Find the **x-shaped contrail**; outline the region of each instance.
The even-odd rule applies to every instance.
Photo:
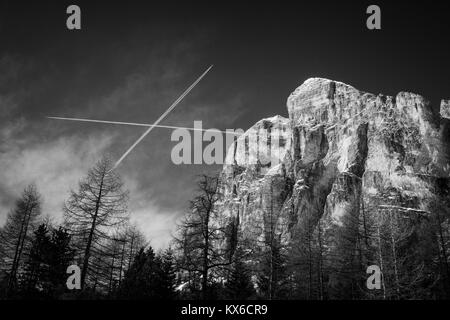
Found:
[[[71,118],[51,117],[47,117],[52,119],[69,120],[77,121],[94,122],[109,123],[124,124],[146,126],[150,126],[132,145],[117,161],[111,170],[114,170],[136,146],[140,142],[156,127],[169,127],[167,126],[159,126],[159,123],[179,104],[182,100],[201,80],[211,69],[213,66],[212,64],[191,86],[187,88],[179,98],[173,102],[171,106],[151,125],[143,124],[122,123],[109,121],[96,120],[80,119]]]

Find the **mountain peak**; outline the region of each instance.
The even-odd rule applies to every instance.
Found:
[[[409,248],[418,248],[414,255],[414,271],[403,270],[402,277],[417,279],[416,270],[424,266],[431,268],[433,259],[424,243],[434,227],[428,217],[435,213],[437,199],[443,199],[450,191],[450,144],[448,140],[450,121],[443,118],[450,116],[450,101],[444,100],[441,104],[441,118],[432,114],[428,101],[423,96],[401,91],[396,97],[368,94],[344,83],[322,78],[312,78],[307,80],[290,95],[287,101],[289,120],[278,116],[261,120],[237,140],[229,152],[231,160],[222,172],[223,196],[219,211],[224,213],[221,219],[236,222],[239,228],[239,242],[252,244],[271,243],[276,237],[280,248],[294,248],[300,252],[309,252],[305,240],[317,237],[326,250],[319,249],[320,255],[324,255],[325,288],[330,298],[347,297],[348,291],[342,289],[342,284],[353,285],[348,280],[348,275],[329,271],[334,269],[333,258],[338,257],[340,261],[355,261],[354,252],[361,249],[358,232],[368,222],[367,230],[386,227],[385,232],[392,232],[392,225],[404,239],[396,245],[409,244]],[[364,246],[367,256],[379,257],[378,245],[384,240],[380,237],[375,246]],[[384,269],[393,271],[392,260],[385,259]],[[248,259],[257,261],[259,252],[255,251]],[[386,242],[380,245],[388,247],[392,243]],[[404,247],[395,253],[406,252]],[[252,246],[251,251],[260,247]]]

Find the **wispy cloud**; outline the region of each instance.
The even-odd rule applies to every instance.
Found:
[[[43,211],[57,220],[61,218],[61,207],[71,188],[76,188],[78,182],[104,153],[111,154],[115,161],[146,129],[141,128],[94,124],[66,123],[46,119],[45,116],[63,116],[153,123],[212,61],[202,61],[195,40],[183,40],[174,44],[161,42],[152,47],[135,43],[110,52],[101,68],[95,64],[99,57],[90,56],[84,61],[65,67],[70,77],[63,78],[57,63],[45,60],[36,63],[36,58],[25,59],[4,55],[0,58],[0,107],[4,117],[0,118],[0,223],[4,222],[7,211],[13,206],[13,202],[27,184],[35,182],[44,198]],[[219,167],[177,166],[171,163],[170,154],[174,143],[170,141],[171,129],[154,129],[133,151],[118,169],[130,193],[130,215],[156,248],[167,245],[176,226],[175,222],[185,211],[189,200],[195,191],[195,175],[206,170],[217,170]],[[214,79],[214,69],[163,122],[168,125],[191,126],[195,120],[202,120],[205,128],[233,129],[234,122],[243,114],[243,98],[238,94],[225,94],[216,90],[212,95],[211,90]],[[113,70],[114,77],[102,73],[104,68]]]
[[[114,138],[113,136],[104,134],[87,138],[76,135],[66,136],[38,143],[21,140],[13,141],[12,136],[22,130],[26,130],[26,125],[23,121],[19,123],[4,127],[0,133],[3,141],[8,141],[2,144],[0,150],[0,221],[5,220],[5,214],[13,205],[15,199],[28,184],[35,183],[44,199],[43,208],[43,213],[57,218],[61,217],[62,204],[67,197],[71,188],[76,188],[79,179],[85,175],[87,171],[101,156],[111,144]]]

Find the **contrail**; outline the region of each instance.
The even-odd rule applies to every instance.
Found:
[[[112,121],[98,120],[90,119],[76,118],[54,117],[48,117],[48,119],[64,120],[82,122],[102,123],[107,124],[128,125],[133,126],[150,127],[154,126],[156,128],[179,129],[184,129],[194,131],[204,131],[202,132],[211,131],[215,131],[227,134],[231,134],[240,136],[242,134],[237,132],[231,131],[224,131],[216,129],[205,129],[185,127],[158,125],[138,123],[128,122]]]
[[[111,171],[115,169],[123,160],[136,146],[140,141],[142,141],[145,136],[152,131],[155,126],[159,124],[159,122],[163,120],[182,100],[200,81],[210,70],[213,66],[212,64],[190,87],[186,89],[183,93],[165,112],[156,120],[154,124],[147,129],[133,144],[119,159],[115,164],[111,170]]]

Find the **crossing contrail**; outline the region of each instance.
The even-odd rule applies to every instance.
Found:
[[[115,169],[136,146],[140,142],[156,127],[169,127],[167,126],[159,126],[159,123],[179,104],[182,100],[201,80],[208,72],[212,69],[213,65],[211,65],[191,86],[187,88],[179,98],[173,102],[171,106],[151,125],[143,124],[120,123],[123,124],[145,126],[149,127],[116,162],[111,170],[111,171]],[[114,123],[118,124],[119,122],[97,120],[81,119],[71,118],[51,117],[47,118],[54,119],[66,120],[79,121],[91,122],[110,123]]]
[[[213,131],[220,132],[226,134],[231,134],[240,136],[242,133],[237,132],[233,131],[224,131],[216,129],[206,129],[200,128],[182,127],[176,126],[158,125],[148,124],[129,122],[111,121],[91,119],[77,118],[55,117],[49,116],[48,119],[65,120],[70,121],[83,122],[100,123],[109,124],[124,125],[135,126],[146,127],[150,127],[154,126],[156,128],[179,129],[184,129],[194,131],[202,131],[204,132],[209,131]]]
[[[178,129],[178,128],[191,130],[206,131],[202,129],[196,128],[187,128],[171,126],[163,126],[158,124],[182,101],[182,100],[202,79],[212,68],[214,66],[212,65],[189,87],[188,87],[178,99],[174,101],[170,107],[152,124],[129,123],[125,122],[106,121],[102,120],[97,120],[74,118],[52,117],[46,117],[50,119],[65,120],[75,121],[92,122],[102,123],[119,124],[149,127],[116,162],[111,170],[111,171],[115,169],[136,146],[140,142],[156,127],[165,128],[169,128]],[[230,131],[225,133],[231,133]]]
[[[145,138],[145,136],[149,134],[153,129],[157,125],[174,109],[191,90],[197,85],[206,74],[210,71],[213,66],[212,64],[191,86],[186,89],[180,97],[176,100],[172,104],[154,123],[154,124],[149,127],[132,145],[119,159],[115,164],[111,170],[114,170],[123,160],[136,146],[138,144]]]

